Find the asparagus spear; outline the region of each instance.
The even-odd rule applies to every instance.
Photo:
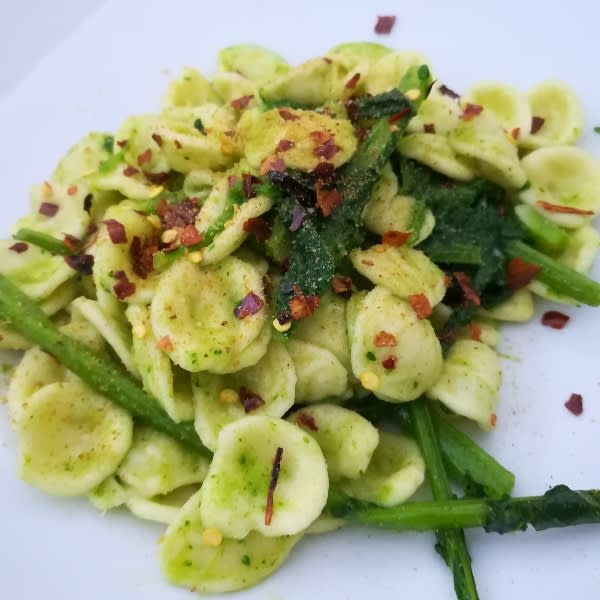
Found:
[[[73,253],[62,241],[50,235],[34,230],[26,228],[20,228],[13,237],[17,240],[27,242],[39,247],[52,253],[65,256]]]
[[[415,433],[425,460],[428,478],[434,499],[440,501],[446,501],[452,498],[452,492],[443,461],[436,430],[431,417],[429,409],[424,398],[410,403],[408,408]],[[435,548],[444,559],[451,571],[453,576],[455,592],[458,600],[478,600],[478,594],[474,577],[471,566],[471,560],[462,528],[455,528],[446,530],[436,529],[437,544]]]
[[[84,345],[60,332],[56,327],[37,305],[6,277],[0,274],[0,321],[11,326],[29,340],[51,354],[92,388],[120,405],[132,415],[150,426],[169,435],[186,446],[210,457],[210,452],[204,447],[191,423],[175,423],[161,408],[156,399],[141,389],[138,383],[110,360],[90,350]]]
[[[331,487],[327,506],[330,514],[356,524],[399,531],[454,530],[458,528],[483,528],[486,532],[502,534],[515,531],[525,531],[529,524],[537,531],[553,528],[600,523],[600,490],[572,490],[563,484],[552,488],[542,495],[508,498],[500,500],[486,499],[455,499],[443,501],[412,502],[389,508],[384,508],[349,498],[335,488]]]

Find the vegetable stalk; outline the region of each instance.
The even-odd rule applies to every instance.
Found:
[[[50,235],[34,230],[26,228],[21,228],[13,235],[14,239],[30,243],[42,249],[55,254],[66,256],[73,253],[62,241]]]

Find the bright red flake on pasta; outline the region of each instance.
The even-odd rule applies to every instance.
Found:
[[[156,348],[160,350],[164,350],[167,352],[172,352],[174,348],[173,344],[169,336],[168,335],[160,338],[156,343]]]
[[[401,231],[391,230],[384,233],[382,237],[382,243],[386,245],[397,247],[402,246],[407,242],[410,236],[410,233]]]
[[[360,73],[356,73],[346,82],[345,87],[348,89],[355,89],[360,79],[361,75]]]
[[[260,296],[251,291],[244,297],[238,306],[234,310],[235,317],[241,320],[257,313],[263,308],[264,302]]]
[[[241,110],[247,108],[247,107],[254,96],[252,95],[247,95],[231,100],[230,105],[236,110]]]
[[[423,294],[414,294],[408,296],[408,300],[416,314],[418,319],[422,320],[428,318],[432,313],[432,308],[430,303],[427,297]]]
[[[542,200],[537,200],[536,204],[548,212],[552,212],[566,214],[574,214],[578,215],[589,216],[594,215],[594,211],[581,209],[574,207],[559,205],[555,204]]]
[[[427,133],[434,134],[435,132],[435,124],[433,123],[427,123],[423,125],[424,132]]]
[[[318,431],[318,427],[313,416],[307,413],[300,413],[296,415],[295,420],[296,424],[307,428],[313,431]]]
[[[392,115],[387,119],[390,124],[394,124],[409,115],[411,111],[411,107],[408,107]]]
[[[481,329],[479,326],[472,322],[471,321],[468,325],[470,331],[471,339],[474,341],[481,342]]]
[[[517,127],[517,128],[512,129],[511,134],[511,136],[515,141],[519,139],[520,135],[520,128]]]
[[[318,144],[323,144],[331,140],[332,136],[328,131],[324,130],[316,130],[311,132],[310,133],[310,137]]]
[[[527,286],[537,275],[542,269],[538,266],[533,264],[527,263],[517,256],[509,262],[507,271],[506,280],[508,286],[514,291]]]
[[[300,117],[289,110],[287,109],[282,108],[278,110],[278,111],[281,118],[286,121],[291,121],[298,120]]]
[[[139,277],[145,280],[154,269],[153,262],[153,256],[158,250],[158,237],[154,235],[143,239],[137,236],[133,237],[129,250],[132,270]]]
[[[295,142],[291,140],[283,139],[281,139],[278,144],[275,151],[277,153],[281,152],[285,152],[289,150],[295,146]]]
[[[305,296],[298,287],[299,286],[293,285],[294,297],[288,301],[288,305],[290,309],[290,315],[294,320],[298,320],[314,314],[320,303],[320,297],[313,295],[309,295]]]
[[[73,269],[78,272],[84,275],[91,275],[93,270],[94,260],[94,256],[87,254],[79,254],[75,255],[69,255],[64,257],[65,263]]]
[[[545,123],[545,119],[541,117],[537,116],[532,117],[530,133],[533,134],[537,133]]]
[[[396,368],[397,362],[397,357],[393,355],[391,355],[384,359],[381,363],[384,369],[389,370],[393,370]]]
[[[342,148],[334,142],[332,138],[316,147],[313,151],[313,155],[323,158],[326,160],[331,160]]]
[[[576,416],[580,416],[583,412],[583,398],[581,394],[573,393],[565,404],[565,406],[570,412]]]
[[[453,274],[459,285],[463,293],[465,300],[470,301],[476,306],[480,306],[481,302],[479,296],[475,290],[471,286],[471,279],[469,275],[463,272],[454,272]]]
[[[67,189],[67,193],[70,197],[71,196],[76,194],[78,189],[76,185],[70,185]]]
[[[275,156],[268,157],[262,162],[259,170],[261,175],[265,175],[271,171],[283,172],[287,169],[284,161],[282,158]]]
[[[256,196],[256,192],[254,188],[254,184],[258,181],[254,176],[249,173],[243,173],[242,176],[242,190],[245,198],[250,199]]]
[[[155,173],[146,170],[142,171],[144,175],[152,184],[157,185],[162,185],[168,180],[170,176],[170,172],[159,172]]]
[[[497,423],[497,415],[494,413],[492,413],[490,417],[490,423],[492,427],[495,427]]]
[[[324,188],[320,179],[316,183],[316,205],[321,211],[324,217],[330,216],[334,210],[338,207],[341,202],[341,196],[335,188],[329,190]]]
[[[162,137],[157,133],[153,133],[151,137],[157,145],[157,146],[161,147],[163,142]]]
[[[335,276],[332,280],[331,287],[333,292],[338,295],[345,298],[349,298],[352,294],[352,281],[350,277],[344,276]]]
[[[157,213],[161,218],[162,224],[165,229],[183,228],[188,225],[195,223],[196,216],[200,210],[199,204],[197,198],[186,198],[179,203],[169,205],[164,198],[161,199],[157,208]]]
[[[149,148],[142,153],[137,157],[137,162],[140,167],[145,164],[151,161],[152,157],[152,150]]]
[[[244,409],[245,413],[249,413],[257,409],[261,406],[265,404],[265,401],[261,397],[261,396],[251,391],[244,387],[239,388],[239,395],[240,401]]]
[[[182,230],[179,237],[181,244],[187,247],[192,246],[201,242],[203,238],[201,233],[197,230],[194,224],[188,224]]]
[[[323,161],[316,166],[311,173],[316,179],[319,179],[325,182],[333,180],[335,169],[334,165],[331,163]]]
[[[396,337],[392,334],[388,332],[381,330],[375,336],[373,342],[375,347],[396,347],[397,343]]]
[[[483,110],[482,106],[470,103],[467,103],[463,110],[463,112],[460,117],[462,120],[469,121],[478,116]]]
[[[42,202],[38,210],[39,214],[49,217],[53,217],[58,213],[59,207],[57,204],[48,202]]]
[[[570,319],[570,317],[558,311],[548,311],[543,314],[541,319],[541,323],[545,326],[550,327],[554,329],[563,329],[566,325]]]
[[[271,524],[273,513],[273,499],[276,486],[278,481],[281,465],[282,456],[284,448],[278,447],[274,456],[267,497],[267,500],[265,512],[265,518],[264,522],[267,527]]]
[[[26,251],[28,249],[29,245],[25,242],[17,242],[15,243],[9,247],[9,251],[10,250],[17,253],[22,253]]]
[[[125,228],[123,224],[118,221],[114,219],[108,219],[102,222],[106,225],[107,232],[113,244],[120,244],[127,243],[127,236]]]
[[[80,249],[82,245],[82,241],[78,238],[69,234],[64,234],[63,239],[63,243],[68,250],[73,254],[77,253]]]
[[[439,88],[439,92],[443,95],[445,95],[455,100],[460,98],[460,94],[457,93],[445,85],[443,83]]]
[[[382,16],[377,16],[377,21],[374,28],[375,33],[380,34],[389,34],[392,30],[395,24],[396,20],[396,16],[392,15],[386,15]]]
[[[137,169],[129,164],[122,172],[124,176],[130,177],[140,172]]]
[[[272,232],[269,223],[260,217],[253,218],[250,218],[245,221],[243,225],[243,229],[244,231],[253,235],[257,241],[262,243],[267,241],[271,236]]]
[[[124,271],[118,271],[112,275],[118,280],[113,287],[113,291],[119,300],[123,300],[128,297],[134,294],[136,290],[136,286],[135,283],[131,282]]]

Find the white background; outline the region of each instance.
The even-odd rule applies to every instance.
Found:
[[[342,2],[222,1],[66,2],[41,3],[30,0],[17,4],[4,1],[0,7],[0,111],[3,230],[26,209],[28,186],[49,176],[58,157],[83,134],[92,129],[115,129],[128,114],[156,110],[167,80],[185,63],[210,73],[219,47],[251,40],[272,48],[294,62],[319,54],[340,41],[372,39],[400,48],[421,50],[431,58],[437,74],[458,91],[477,79],[498,79],[525,88],[546,77],[563,78],[577,89],[588,116],[581,143],[600,155],[599,137],[591,129],[600,123],[600,89],[597,64],[600,20],[594,3],[581,0],[522,3],[515,0],[500,2]],[[4,521],[0,534],[0,595],[13,599],[53,598],[97,600],[109,597],[131,600],[175,600],[191,597],[189,592],[163,584],[157,561],[157,541],[163,529],[119,513],[101,518],[85,501],[48,498],[15,479],[16,445],[0,407],[0,504]],[[496,432],[478,438],[517,475],[517,494],[539,493],[558,482],[581,488],[600,487],[600,312],[568,308],[572,320],[563,332],[543,328],[537,320],[526,326],[507,328],[503,351],[514,358],[504,361],[505,379]],[[277,600],[409,597],[413,599],[454,599],[449,573],[433,550],[432,535],[390,534],[356,530],[303,540],[281,570],[265,584],[235,597],[245,600]],[[498,536],[476,531],[468,535],[482,600],[576,597],[580,600],[597,600],[600,588],[600,527]],[[379,38],[372,33],[377,13],[398,15],[393,35]],[[584,414],[576,419],[562,406],[572,391],[584,394]]]

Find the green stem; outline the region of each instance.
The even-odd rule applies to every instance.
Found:
[[[564,229],[547,219],[536,210],[530,206],[522,203],[515,208],[515,214],[526,229],[531,237],[535,245],[540,251],[548,253],[555,254],[564,249],[568,239],[568,234]]]
[[[552,258],[540,252],[520,241],[511,241],[507,248],[509,256],[516,258],[520,258],[525,262],[541,267],[541,271],[537,274],[536,279],[548,285],[554,292],[568,296],[579,302],[592,306],[600,306],[600,284],[592,280],[586,276],[558,262]]]
[[[13,237],[17,240],[27,242],[39,247],[42,249],[52,253],[65,256],[73,253],[63,242],[63,241],[44,233],[34,230],[26,228],[20,228]]]
[[[129,412],[133,416],[154,428],[167,434],[188,447],[208,456],[210,452],[202,445],[192,423],[175,423],[161,408],[156,399],[141,389],[138,383],[111,361],[92,351],[82,344],[60,332],[40,308],[17,287],[4,276],[0,274],[0,320],[10,325],[30,341],[52,355],[93,389],[109,398]]]
[[[447,501],[453,496],[443,461],[436,430],[432,420],[429,407],[424,399],[409,403],[408,408],[416,437],[421,448],[427,469],[427,474],[434,500]],[[474,577],[471,566],[471,559],[467,548],[464,531],[460,528],[445,530],[436,530],[437,542],[436,549],[445,560],[453,575],[455,593],[459,600],[478,600],[478,594]]]

